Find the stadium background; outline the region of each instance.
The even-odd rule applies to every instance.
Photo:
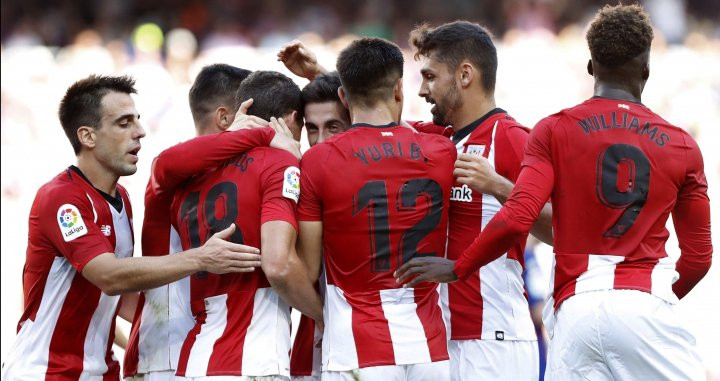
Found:
[[[92,73],[131,74],[138,80],[136,104],[146,131],[137,175],[121,179],[134,201],[135,231],[140,233],[143,211],[142,198],[152,158],[163,149],[195,135],[186,96],[194,76],[206,64],[222,62],[253,70],[277,70],[293,77],[301,87],[308,81],[293,76],[275,59],[279,47],[297,37],[317,53],[320,64],[333,69],[335,56],[355,35],[383,36],[399,44],[406,51],[404,119],[430,120],[429,105],[416,95],[420,83],[419,68],[407,47],[408,32],[419,22],[441,23],[461,18],[485,24],[495,34],[499,57],[496,103],[525,125],[533,126],[540,118],[588,98],[592,93],[592,80],[584,70],[589,55],[584,39],[584,29],[594,13],[605,1],[541,0],[482,1],[464,0],[424,1],[405,0],[385,1],[301,0],[227,1],[173,0],[147,1],[83,0],[79,1],[5,0],[1,4],[1,174],[2,198],[1,257],[2,301],[0,358],[4,359],[14,339],[17,321],[22,311],[22,271],[27,241],[27,218],[37,188],[75,160],[57,118],[58,103],[69,84]],[[720,2],[715,0],[650,0],[642,2],[650,13],[656,32],[651,55],[651,74],[642,101],[672,123],[686,128],[698,141],[704,155],[713,217],[713,245],[719,249],[720,204],[720,131]],[[716,264],[693,292],[677,306],[680,315],[695,336],[710,379],[720,379],[720,271]],[[549,278],[551,249],[546,246],[537,248],[542,277]],[[680,254],[673,235],[666,248],[672,256]],[[120,326],[129,332],[128,323]]]

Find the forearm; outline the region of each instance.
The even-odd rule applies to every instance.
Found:
[[[553,245],[552,216],[552,208],[550,204],[546,204],[543,208],[537,220],[533,225],[530,231],[530,233],[541,241],[551,246]],[[502,204],[504,205],[513,189],[514,184],[507,179],[498,175],[495,188],[494,187],[493,196]]]
[[[99,278],[100,287],[106,294],[113,295],[140,291],[158,287],[178,280],[202,270],[198,256],[197,249],[192,249],[182,253],[171,256],[167,255],[152,257],[139,257],[116,259],[114,263],[108,267]]]
[[[710,224],[710,213],[709,202],[707,198],[699,198],[691,200],[680,200],[673,211],[673,221],[678,238],[681,254],[676,266],[679,278],[673,285],[673,290],[679,299],[685,297],[707,273],[711,265],[713,251]]]
[[[121,302],[121,306],[118,313],[118,316],[129,322],[132,322],[138,302],[139,298],[139,293],[135,292],[130,293],[122,294]]]
[[[267,277],[274,290],[289,304],[294,308],[317,321],[322,321],[323,306],[321,298],[312,283],[303,264],[296,255],[292,255],[289,259],[286,273],[281,276]]]

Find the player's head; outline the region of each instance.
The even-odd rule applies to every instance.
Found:
[[[140,148],[140,139],[145,136],[145,132],[139,121],[139,115],[130,94],[136,93],[135,80],[127,76],[101,76],[93,75],[74,83],[69,87],[59,106],[59,120],[77,156],[97,161],[103,168],[119,176],[131,175],[137,171],[137,153]]]
[[[242,82],[235,95],[235,111],[239,108],[240,104],[253,97],[253,102],[248,111],[248,115],[253,115],[269,121],[271,117],[283,118],[291,131],[295,140],[300,140],[301,127],[303,123],[303,104],[301,91],[295,82],[288,77],[278,72],[272,71],[256,71],[251,74]]]
[[[434,123],[440,125],[452,124],[454,116],[463,105],[465,94],[477,94],[483,97],[492,98],[494,94],[498,61],[496,49],[489,32],[480,25],[465,21],[457,21],[432,28],[425,23],[417,27],[410,33],[410,44],[415,48],[415,59],[422,59],[422,83],[418,94],[435,106],[431,109]]]
[[[233,110],[235,93],[244,79],[249,75],[251,71],[224,64],[213,64],[203,68],[197,76],[189,92],[189,102],[197,134],[201,135],[225,131],[234,121],[235,114]]]
[[[339,91],[340,98],[350,109],[357,108],[372,108],[382,104],[389,107],[394,116],[399,122],[403,100],[402,85],[403,67],[404,61],[402,53],[396,44],[380,38],[363,38],[354,41],[339,54],[336,65],[342,86]]]
[[[305,118],[305,124],[309,145],[312,146],[338,133],[346,131],[350,126],[350,116],[347,108],[344,107],[338,95],[338,88],[342,85],[336,71],[331,73],[323,74],[317,76],[302,89],[302,96],[304,104]]]
[[[639,96],[649,76],[649,55],[653,32],[649,17],[640,5],[619,5],[613,6],[607,5],[598,11],[587,32],[586,37],[592,58],[588,61],[588,72],[595,77],[595,81],[609,82],[630,87]]]

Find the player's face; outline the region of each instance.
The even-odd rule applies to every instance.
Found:
[[[145,136],[145,132],[139,121],[139,115],[130,95],[125,93],[111,92],[104,96],[101,103],[102,111],[101,127],[95,130],[96,135],[94,153],[97,160],[109,171],[119,176],[133,175],[137,170],[138,152],[141,148],[140,139]]]
[[[418,96],[425,98],[427,102],[433,104],[431,111],[433,118],[433,123],[443,126],[451,125],[456,111],[462,106],[462,102],[454,74],[446,64],[439,61],[431,55],[423,58],[423,65],[421,69],[422,81]]]
[[[307,131],[308,142],[310,146],[320,143],[334,135],[345,131],[349,128],[350,122],[346,111],[340,102],[329,101],[321,103],[308,103],[305,107],[305,127]]]

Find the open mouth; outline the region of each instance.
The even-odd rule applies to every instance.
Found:
[[[141,148],[140,146],[139,146],[127,152],[130,154],[134,156],[138,156],[137,155]]]

